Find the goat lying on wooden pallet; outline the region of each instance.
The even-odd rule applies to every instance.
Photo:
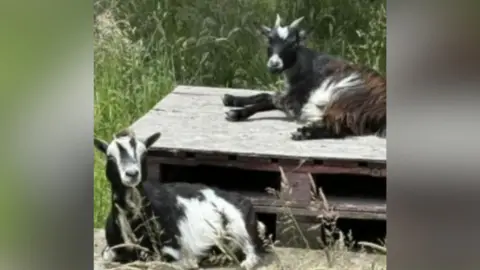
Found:
[[[130,130],[124,130],[115,135],[113,141],[109,143],[94,137],[94,147],[107,156],[106,175],[111,186],[112,198],[112,206],[105,225],[107,246],[102,253],[103,259],[125,263],[140,260],[146,260],[148,255],[158,254],[167,260],[174,261],[187,268],[198,268],[198,261],[221,242],[222,234],[231,238],[239,244],[238,248],[244,253],[245,259],[240,265],[246,269],[251,269],[258,263],[264,251],[263,241],[265,230],[264,224],[258,221],[252,203],[241,195],[212,188],[200,184],[178,183],[153,183],[147,180],[147,169],[146,156],[148,149],[162,134],[155,133],[144,139],[138,138]]]
[[[230,121],[243,121],[257,112],[268,111],[277,109],[282,111],[289,117],[304,125],[291,134],[292,140],[301,140],[325,138],[341,138],[347,136],[376,135],[380,137],[386,137],[386,80],[379,73],[372,69],[351,63],[343,59],[326,54],[313,51],[303,45],[307,35],[306,31],[299,28],[299,24],[304,18],[295,19],[290,25],[285,27],[281,26],[281,18],[277,13],[277,18],[273,29],[262,25],[261,32],[268,37],[269,44],[267,53],[269,58],[267,65],[270,72],[277,74],[283,73],[285,80],[285,90],[273,94],[263,93],[245,97],[226,94],[223,98],[224,105],[230,107],[244,107],[239,109],[233,109],[227,112],[226,119]]]

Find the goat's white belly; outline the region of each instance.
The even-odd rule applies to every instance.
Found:
[[[299,117],[299,121],[305,123],[307,123],[321,121],[323,118],[324,113],[323,106],[319,106],[314,103],[310,102],[308,102],[303,106],[301,116]]]
[[[192,200],[185,200],[185,212],[186,218],[178,223],[181,236],[179,240],[181,245],[195,256],[203,255],[206,250],[213,244],[214,244],[220,233],[222,233],[221,229],[222,227],[222,221],[218,213],[214,211],[213,207],[211,206],[209,202],[203,202]]]
[[[180,221],[178,225],[181,233],[180,242],[183,247],[196,256],[204,255],[204,252],[208,250],[212,245],[218,244],[221,237],[227,233],[239,234],[248,237],[243,218],[239,210],[223,199],[215,195],[213,191],[207,189],[202,191],[206,198],[203,202],[196,199],[191,199],[178,198],[179,202],[185,206],[185,219]],[[224,221],[221,214],[225,215],[228,221],[228,225],[224,229]]]
[[[362,83],[359,74],[353,73],[348,76],[336,82],[332,82],[332,77],[329,77],[324,80],[320,86],[312,91],[309,98],[303,107],[301,112],[300,121],[305,122],[314,122],[321,121],[325,112],[325,108],[329,103],[333,101],[335,97],[342,91],[354,90],[353,89]]]

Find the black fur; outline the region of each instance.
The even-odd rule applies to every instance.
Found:
[[[285,38],[280,37],[278,30],[280,19],[277,15],[277,22],[275,27],[271,28],[263,26],[261,31],[268,39],[267,54],[269,58],[275,53],[281,58],[283,65],[276,64],[268,67],[269,72],[277,74],[283,74],[285,79],[285,89],[274,93],[263,93],[250,96],[237,96],[226,94],[223,98],[223,105],[230,107],[241,107],[229,110],[226,114],[227,121],[242,121],[259,112],[274,110],[279,110],[283,112],[292,120],[304,123],[290,136],[294,140],[301,140],[321,138],[339,138],[351,135],[367,135],[376,134],[381,137],[386,137],[386,81],[379,73],[372,69],[352,63],[339,57],[316,51],[306,47],[304,43],[306,32],[298,28],[299,18],[289,26],[289,35]],[[303,120],[302,110],[309,100],[311,95],[328,78],[335,82],[345,79],[351,75],[358,75],[358,82],[348,87],[349,91],[339,91],[343,88],[338,87],[333,91],[340,93],[323,105],[316,105],[323,114]]]
[[[279,91],[272,94],[268,93],[262,93],[251,96],[236,96],[228,94],[224,95],[223,100],[224,105],[230,107],[242,107],[228,111],[226,119],[230,121],[242,121],[259,112],[273,110],[280,110],[293,120],[299,120],[302,108],[308,100],[312,91],[320,85],[328,76],[332,75],[332,72],[325,67],[331,61],[339,58],[323,53],[319,53],[302,45],[296,46],[295,56],[289,56],[295,60],[296,66],[287,65],[281,72],[284,72],[287,88],[283,91]]]
[[[149,233],[145,227],[140,225],[147,219],[155,214],[156,220],[163,230],[163,234],[157,234],[160,240],[156,247],[159,251],[165,245],[178,249],[179,245],[176,238],[180,236],[177,224],[179,220],[185,217],[185,210],[177,204],[176,196],[179,196],[187,199],[196,198],[200,200],[206,200],[200,191],[204,189],[213,189],[218,196],[238,207],[243,214],[247,225],[248,232],[255,245],[257,253],[265,253],[263,242],[260,237],[257,230],[257,218],[256,213],[251,202],[240,194],[209,187],[202,184],[194,184],[181,182],[160,184],[154,184],[150,182],[143,182],[139,188],[144,196],[149,199],[150,205],[145,207],[145,219],[130,222],[131,228],[138,228],[136,235],[137,239]],[[106,234],[108,247],[123,244],[123,241],[118,224],[113,221],[118,214],[118,210],[112,208],[106,224]],[[142,259],[139,252],[131,252],[122,248],[119,262],[129,262]],[[153,250],[153,246],[148,236],[145,236],[140,245],[150,250]],[[167,255],[163,258],[170,262],[174,259]],[[117,203],[126,204],[121,200],[117,200]],[[225,226],[230,222],[226,219],[224,224]],[[153,222],[149,227],[154,228]]]
[[[133,214],[126,201],[126,195],[130,188],[122,185],[116,162],[112,157],[108,158],[106,164],[106,176],[111,185],[112,201],[111,209],[105,224],[106,240],[109,248],[124,244],[118,220],[119,212],[116,205],[126,212],[128,222],[134,233],[136,238],[141,240],[138,244],[148,250],[147,255],[151,255],[154,250],[161,251],[162,247],[167,246],[175,249],[179,249],[177,238],[181,235],[177,223],[185,217],[185,210],[177,201],[178,196],[187,199],[197,198],[200,202],[207,198],[200,192],[205,189],[211,189],[219,196],[237,207],[243,213],[248,232],[259,255],[265,251],[257,229],[257,217],[251,202],[240,194],[209,187],[205,185],[180,182],[167,183],[163,184],[147,181],[147,167],[146,156],[142,156],[141,161],[142,179],[137,188],[143,200],[143,215],[139,218],[133,219]],[[138,260],[146,260],[140,249],[132,250],[125,247],[113,249],[116,254],[115,261],[126,263]],[[107,145],[103,141],[95,139],[93,144],[101,151],[106,153]],[[168,261],[175,259],[165,254],[163,258]],[[228,225],[229,220],[223,215],[224,226]],[[156,231],[157,223],[163,232]]]

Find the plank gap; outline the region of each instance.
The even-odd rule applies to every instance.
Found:
[[[197,155],[193,152],[185,152],[185,158],[195,158],[196,156]]]
[[[369,166],[368,162],[358,162],[357,165],[358,167],[362,167],[369,168]]]
[[[316,165],[324,165],[324,161],[322,160],[315,159],[314,161],[313,159],[313,164]]]

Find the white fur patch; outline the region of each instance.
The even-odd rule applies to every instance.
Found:
[[[103,250],[101,255],[102,255],[103,260],[105,260],[107,262],[111,262],[115,259],[117,255],[116,255],[115,251],[114,251],[108,246],[106,246],[104,250]]]
[[[166,246],[161,249],[162,253],[167,254],[171,256],[176,260],[179,260],[180,258],[180,252],[172,247]]]
[[[259,234],[262,238],[265,238],[266,236],[266,227],[263,222],[259,221],[257,223],[257,230]]]
[[[280,27],[276,28],[276,29],[278,36],[284,40],[286,40],[289,35],[289,31],[288,27]]]
[[[178,225],[181,235],[179,239],[180,244],[184,249],[181,253],[181,259],[192,256],[197,257],[205,254],[211,246],[220,243],[222,235],[226,234],[240,244],[240,247],[245,254],[247,258],[242,262],[242,266],[249,267],[258,263],[259,258],[255,253],[255,249],[246,229],[242,214],[237,208],[222,198],[216,195],[214,191],[210,189],[204,189],[200,192],[205,196],[205,200],[201,201],[197,199],[189,199],[177,197],[178,203],[184,206],[186,218],[179,220]],[[224,228],[223,219],[221,213],[227,218],[227,226]]]
[[[283,68],[283,62],[281,58],[280,58],[278,54],[273,54],[269,59],[267,63],[267,66],[270,67],[275,67],[280,69]]]
[[[324,111],[324,107],[341,91],[347,91],[363,83],[358,73],[353,73],[348,76],[342,79],[337,82],[332,82],[332,77],[327,77],[317,89],[313,90],[306,104],[303,106],[300,121],[305,122],[313,122],[320,121],[323,117]]]

